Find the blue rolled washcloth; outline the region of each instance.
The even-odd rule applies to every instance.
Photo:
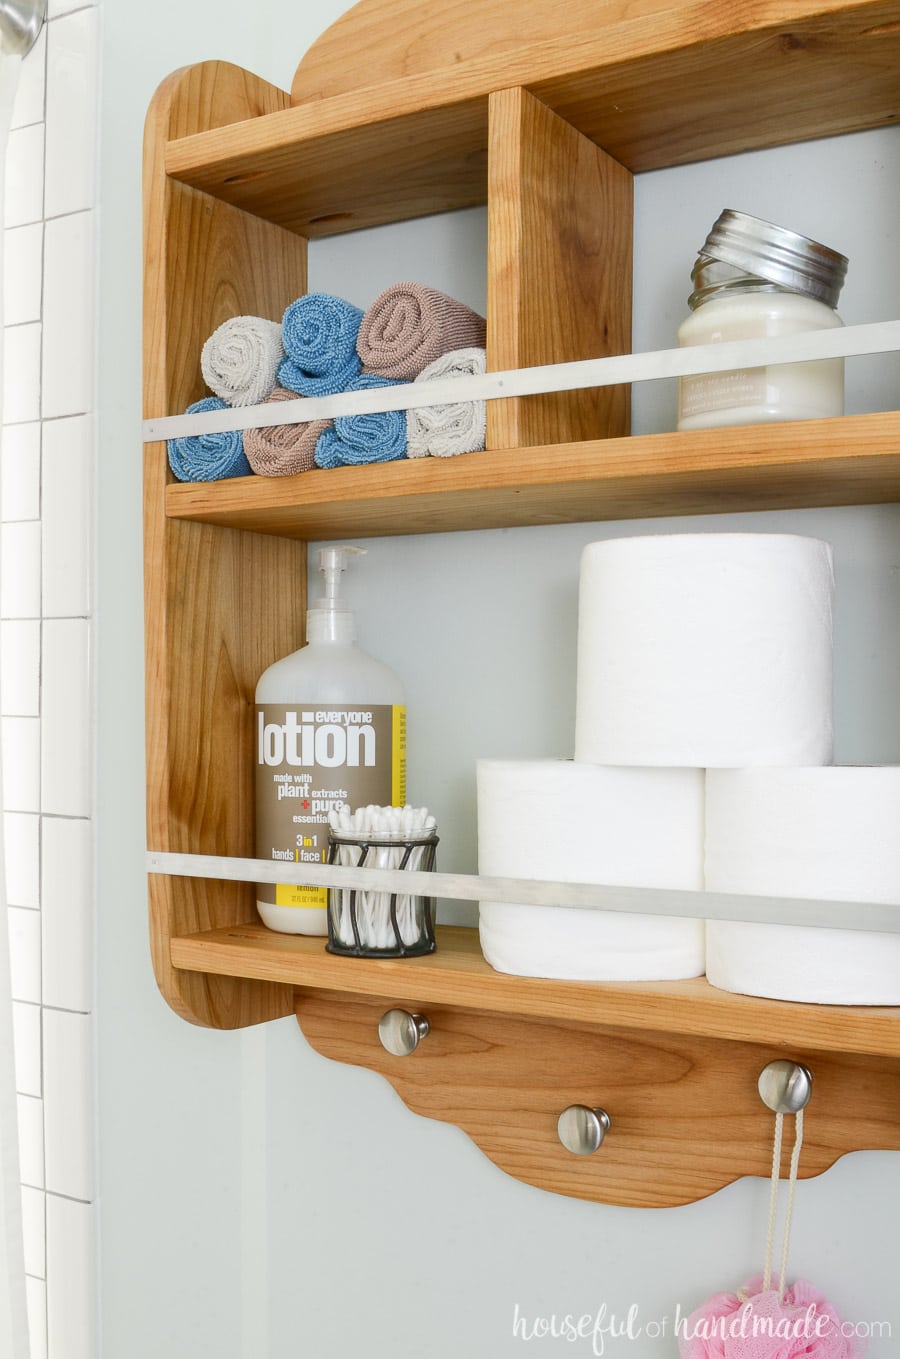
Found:
[[[202,482],[251,475],[252,470],[244,452],[242,432],[238,431],[185,436],[168,440],[168,460],[173,473],[178,480],[185,482]],[[230,408],[226,402],[215,396],[209,396],[188,407],[187,414],[200,413]]]
[[[281,386],[304,396],[326,396],[342,392],[361,371],[361,361],[356,350],[356,340],[364,313],[349,302],[331,294],[311,293],[299,298],[288,306],[282,318],[282,339],[285,355],[278,369],[278,381]]]
[[[319,468],[393,461],[407,456],[407,420],[405,411],[388,412],[335,417],[332,428],[325,429],[316,441],[315,462]],[[347,385],[347,391],[357,391],[378,387],[408,385],[370,374],[362,374]]]

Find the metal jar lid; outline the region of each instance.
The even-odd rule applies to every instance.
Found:
[[[731,265],[747,274],[823,302],[832,308],[836,307],[848,266],[845,256],[807,237],[750,215],[734,210],[724,210],[713,226],[701,250],[699,261],[714,259]]]

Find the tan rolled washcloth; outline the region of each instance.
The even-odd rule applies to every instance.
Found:
[[[357,340],[357,351],[366,371],[396,380],[411,381],[430,363],[452,350],[470,347],[484,347],[486,338],[486,321],[467,306],[434,289],[418,283],[397,283],[384,290],[365,312]]]
[[[261,427],[245,430],[244,435],[244,452],[255,474],[266,476],[286,476],[310,470],[314,467],[314,457],[316,442],[320,434],[333,423],[329,420],[315,420],[307,422]],[[277,386],[264,403],[301,400],[297,393]]]

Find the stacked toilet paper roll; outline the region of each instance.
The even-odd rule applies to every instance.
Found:
[[[900,768],[830,767],[710,770],[707,776],[706,883],[707,890],[815,899],[877,902],[900,905]],[[866,1005],[900,1005],[900,936],[847,930],[709,921],[707,935],[707,976],[712,985],[730,991],[785,1000]]]
[[[701,890],[703,883],[703,822],[704,794],[702,770],[672,768],[614,768],[546,758],[542,760],[478,760],[477,768],[479,871],[483,875]],[[702,921],[556,907],[541,907],[482,902],[478,917],[484,958],[498,971],[527,976],[588,980],[660,980],[699,976],[704,971],[704,929]]]
[[[783,770],[828,765],[832,757],[832,553],[829,544],[813,538],[767,534],[694,534],[619,538],[587,545],[580,563],[575,761],[481,761],[478,768],[479,871],[486,875],[702,890],[704,772],[760,767],[756,801],[747,797],[742,819],[745,853],[733,862],[770,866],[768,894],[816,896],[798,872],[796,893],[766,823],[757,828],[757,809],[777,804],[763,790]],[[705,964],[704,931],[697,921],[481,903],[480,926],[484,955],[497,969],[523,975],[604,980],[670,979],[699,975]],[[788,996],[786,973],[801,979],[789,996],[810,999],[868,995],[872,1002],[891,994],[886,967],[877,981],[869,959],[880,947],[863,936],[840,942],[830,936],[800,962],[804,936],[832,933],[802,930],[781,939],[788,962],[769,991],[769,956],[782,927],[716,926],[712,983],[731,989]],[[753,892],[736,868],[727,880],[716,867],[732,854],[727,835],[713,829],[724,848],[707,863],[707,886],[724,891]],[[859,959],[849,970],[856,980],[831,984],[837,955]],[[849,899],[869,896],[864,879],[856,879]]]
[[[793,535],[715,533],[621,538],[589,544],[582,553],[579,598],[575,760],[597,763],[713,767],[825,764],[832,760],[832,552],[827,542]]]

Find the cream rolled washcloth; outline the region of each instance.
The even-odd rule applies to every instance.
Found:
[[[384,290],[364,313],[357,339],[357,352],[367,372],[396,380],[411,381],[429,364],[449,351],[471,346],[484,347],[486,339],[486,321],[466,305],[432,288],[413,282],[394,284]]]
[[[410,409],[407,413],[407,431],[408,457],[415,458],[429,456],[446,457],[483,450],[485,446],[486,402],[482,401],[463,401],[418,409]],[[444,378],[485,374],[486,357],[484,348],[469,347],[451,351],[427,365],[414,381],[420,383]]]
[[[234,317],[220,325],[206,341],[201,352],[201,370],[204,381],[213,392],[232,407],[260,404],[272,393],[277,381],[277,368],[284,355],[281,323],[250,315]]]
[[[329,420],[316,420],[307,422],[254,428],[244,431],[244,452],[255,474],[266,476],[286,476],[310,470],[314,467],[314,453],[319,435],[333,423]],[[296,392],[277,386],[262,404],[301,399]]]

